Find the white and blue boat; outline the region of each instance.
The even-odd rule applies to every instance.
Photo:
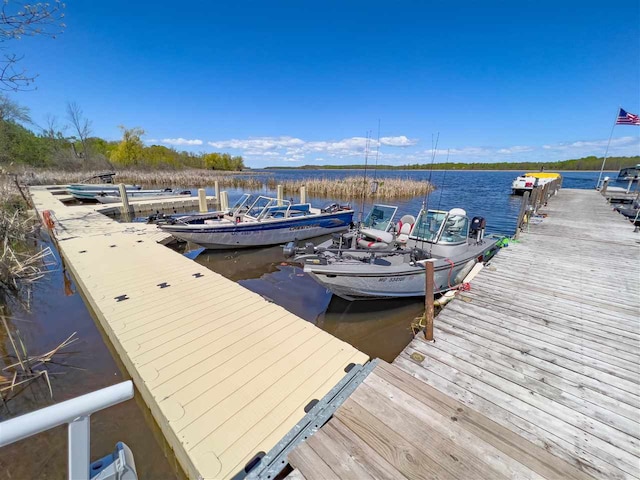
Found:
[[[348,206],[343,206],[334,203],[322,209],[313,208],[309,203],[295,204],[289,201],[259,195],[255,200],[250,194],[244,194],[228,212],[214,212],[206,214],[177,217],[170,218],[157,227],[181,240],[188,241],[208,249],[247,248],[281,244],[297,240],[302,240],[346,230],[352,225],[353,210]]]
[[[110,184],[71,184],[66,189],[68,193],[78,200],[96,200],[97,195],[112,195],[119,194],[119,189],[118,185]],[[141,190],[141,186],[135,185],[125,185],[126,192],[136,192]]]

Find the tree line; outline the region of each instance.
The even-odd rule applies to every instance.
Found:
[[[382,170],[500,170],[536,171],[573,170],[577,171],[600,170],[602,165],[603,157],[590,156],[581,158],[552,162],[507,162],[485,163],[459,163],[449,162],[429,164],[383,165],[379,165],[375,168]],[[606,170],[617,170],[640,163],[640,156],[632,156],[630,157],[608,157],[605,166]],[[299,167],[267,167],[267,169],[306,169],[310,170],[329,169],[364,169],[363,165],[307,165]]]
[[[74,102],[68,103],[64,120],[49,115],[44,126],[38,125],[31,119],[28,109],[18,104],[5,95],[0,94],[0,165],[16,164],[37,167],[55,167],[65,169],[101,169],[121,167],[154,168],[194,168],[241,171],[244,167],[243,157],[223,153],[197,153],[177,150],[163,145],[145,145],[142,138],[145,133],[142,128],[119,126],[123,137],[118,141],[111,141],[92,135],[91,121],[87,119],[80,107]]]

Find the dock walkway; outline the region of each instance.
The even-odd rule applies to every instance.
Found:
[[[297,473],[310,480],[324,478],[405,478],[488,479],[505,478],[640,479],[640,242],[640,235],[593,190],[561,190],[541,212],[548,215],[541,224],[531,226],[518,242],[501,251],[473,281],[471,290],[458,296],[435,318],[434,342],[426,342],[420,333],[391,365],[380,364],[319,432],[298,447],[289,458]]]
[[[80,290],[128,371],[181,465],[190,478],[222,479],[241,474],[249,461],[261,452],[268,452],[305,414],[305,408],[311,401],[322,398],[344,375],[348,364],[364,364],[369,358],[354,348],[256,294],[158,243],[168,238],[153,225],[119,223],[97,212],[95,206],[66,206],[45,188],[33,186],[30,190],[37,212],[54,211],[57,244],[66,266],[72,273]]]

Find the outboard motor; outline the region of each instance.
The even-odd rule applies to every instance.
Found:
[[[486,225],[486,221],[484,217],[473,217],[470,227],[470,237],[475,236],[476,241],[479,243],[483,241]]]

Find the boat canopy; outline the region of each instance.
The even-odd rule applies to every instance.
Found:
[[[464,209],[455,208],[449,211],[429,210],[422,209],[419,214],[414,227],[409,238],[419,241],[424,241],[430,243],[446,244],[450,245],[461,244],[467,242],[469,231],[469,220]]]
[[[531,173],[526,173],[522,176],[531,177],[542,179],[542,178],[549,179],[555,179],[560,177],[561,176],[559,173],[543,172],[529,172]]]

